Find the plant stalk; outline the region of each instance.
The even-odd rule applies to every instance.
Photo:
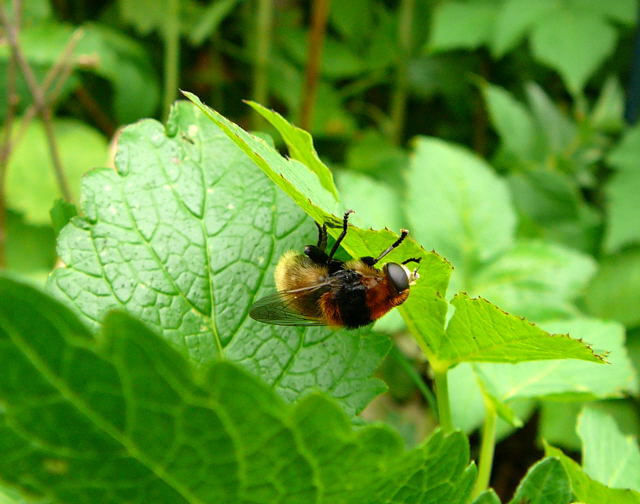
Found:
[[[170,109],[175,99],[179,84],[179,61],[180,27],[179,23],[180,7],[180,0],[169,0],[168,9],[168,15],[164,26],[163,33],[165,47],[164,56],[164,85],[163,108],[162,117],[165,122],[168,118]]]
[[[482,429],[481,436],[481,444],[479,457],[478,472],[477,478],[472,493],[472,500],[474,499],[488,487],[490,479],[493,461],[495,446],[497,412],[493,404],[485,398],[484,402],[485,406],[485,418]]]
[[[391,100],[390,114],[391,118],[391,129],[390,133],[391,139],[394,144],[398,144],[401,142],[406,116],[406,106],[408,91],[408,61],[411,57],[413,38],[412,25],[415,0],[402,0],[400,7],[398,31],[399,49],[399,58],[397,63],[394,88]]]
[[[308,131],[311,129],[316,98],[317,87],[319,76],[321,62],[322,50],[327,27],[327,21],[330,5],[330,0],[315,0],[313,4],[312,20],[309,35],[309,40],[308,55],[304,86],[302,92],[302,96],[300,114],[300,127]]]
[[[256,17],[256,25],[257,30],[256,47],[254,57],[254,74],[252,95],[254,100],[259,103],[266,106],[268,101],[268,61],[272,39],[273,5],[273,0],[258,0],[258,7]],[[253,128],[256,130],[261,120],[260,115],[254,112],[252,116]]]
[[[453,429],[453,425],[451,416],[448,387],[448,378],[447,376],[448,368],[444,367],[436,366],[432,363],[434,374],[438,407],[438,415],[441,428],[446,432],[451,432]]]

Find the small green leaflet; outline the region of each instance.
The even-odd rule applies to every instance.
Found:
[[[278,113],[264,107],[256,102],[248,101],[247,103],[257,112],[270,122],[279,132],[286,143],[292,158],[301,162],[308,168],[314,172],[322,186],[332,194],[337,201],[338,198],[338,192],[333,180],[333,177],[328,167],[321,162],[314,148],[311,135],[306,131],[292,125]]]
[[[522,318],[505,313],[483,298],[471,298],[463,293],[456,295],[451,304],[457,309],[447,328],[447,336],[439,350],[439,356],[451,366],[461,362],[470,361],[516,362],[530,360],[563,359],[572,358],[596,362],[604,362],[604,357],[595,354],[587,345],[564,334],[550,334]]]
[[[549,457],[538,462],[531,467],[519,485],[512,499],[508,504],[519,504],[523,503],[532,504],[568,504],[573,502],[572,497],[569,479],[567,474],[560,461],[557,458]]]

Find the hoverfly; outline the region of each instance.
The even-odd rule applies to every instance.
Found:
[[[302,254],[290,250],[282,256],[275,269],[275,281],[278,292],[254,302],[249,315],[257,321],[276,325],[345,327],[351,329],[370,324],[408,299],[410,286],[419,278],[417,269],[412,271],[405,265],[412,262],[419,263],[421,258],[409,258],[401,263],[389,262],[380,269],[376,268],[377,263],[402,243],[409,232],[403,228],[399,238],[375,258],[367,256],[344,262],[333,257],[347,233],[349,215],[354,212],[350,210],[344,213],[342,231],[329,253],[326,253],[327,241],[326,224],[317,224],[319,235],[317,245],[306,245]]]

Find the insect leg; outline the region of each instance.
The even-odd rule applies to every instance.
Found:
[[[402,228],[400,237],[390,246],[377,257],[373,260],[372,265],[376,263],[401,244],[404,240],[408,234],[408,230]]]
[[[323,251],[326,250],[327,240],[327,233],[326,226],[324,223],[321,227],[317,222],[315,223],[318,229],[319,234],[318,241],[316,247]]]
[[[422,259],[423,258],[409,258],[402,262],[401,264],[407,264],[411,262],[418,263],[420,263]]]
[[[355,212],[352,210],[348,210],[343,217],[343,229],[341,233],[332,248],[328,256],[331,259],[337,250],[341,242],[347,234],[348,224],[348,219],[350,214]]]
[[[308,256],[313,262],[322,265],[326,265],[330,260],[325,251],[319,247],[311,245],[307,245],[304,249],[304,254]]]

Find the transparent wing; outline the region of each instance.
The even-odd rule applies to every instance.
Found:
[[[278,292],[267,296],[260,299],[253,304],[250,310],[249,315],[255,320],[265,323],[277,325],[292,326],[322,326],[327,324],[322,319],[308,316],[301,313],[295,309],[293,302],[296,297],[313,295],[317,296],[331,285],[329,281],[300,289]]]

